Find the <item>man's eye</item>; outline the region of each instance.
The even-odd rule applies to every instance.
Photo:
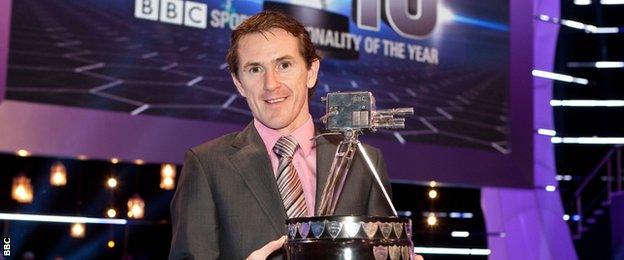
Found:
[[[251,67],[250,69],[249,67],[249,72],[252,73],[258,73],[262,71],[260,67]]]
[[[281,68],[282,70],[285,69],[289,68],[293,65],[289,62],[283,62],[278,65],[280,70]]]

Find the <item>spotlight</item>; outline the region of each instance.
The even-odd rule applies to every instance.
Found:
[[[562,143],[583,144],[624,144],[624,137],[551,137],[551,143]],[[621,104],[624,106],[624,103]]]
[[[109,208],[107,211],[107,215],[109,218],[113,218],[115,217],[117,213],[115,209],[113,208]]]
[[[20,203],[31,203],[33,200],[33,187],[30,181],[32,181],[22,173],[21,174],[13,178],[12,189],[12,198]]]
[[[543,129],[541,128],[537,130],[538,134],[542,135],[551,136],[556,136],[556,132],[555,130],[547,129]]]
[[[108,187],[112,189],[113,188],[117,187],[118,183],[116,179],[114,177],[110,177],[107,181],[106,184]]]
[[[27,150],[23,149],[19,149],[16,153],[18,156],[22,157],[26,157],[31,155],[31,153]]]
[[[166,190],[170,190],[174,189],[175,185],[176,168],[175,165],[171,164],[163,164],[161,167],[161,177],[160,188]]]
[[[115,164],[119,163],[119,159],[115,157],[111,158],[111,163]]]
[[[127,204],[128,208],[128,212],[127,214],[129,218],[138,219],[142,219],[144,216],[144,211],[145,203],[143,199],[137,194],[134,195],[134,196],[129,199]]]
[[[600,0],[600,3],[604,5],[620,5],[624,4],[624,1],[620,0]]]
[[[437,182],[432,180],[432,181],[429,182],[429,186],[432,188],[436,187],[437,186]]]
[[[76,238],[83,238],[85,235],[86,228],[84,223],[75,223],[71,225],[70,236]]]
[[[598,61],[596,62],[595,63],[595,67],[598,68],[624,68],[624,62],[608,61]]]
[[[459,212],[452,212],[449,214],[450,218],[461,218],[461,213]]]
[[[620,107],[624,106],[624,100],[551,100],[550,103],[551,106],[577,107]]]
[[[171,164],[163,164],[161,167],[161,176],[166,177],[175,177],[176,173],[176,169],[175,165]]]
[[[108,248],[114,248],[115,246],[115,241],[111,240],[110,239],[107,243]]]
[[[452,231],[451,234],[452,237],[463,238],[469,237],[469,232],[467,231]]]
[[[10,220],[25,221],[40,222],[63,223],[85,223],[102,224],[123,225],[127,225],[127,220],[123,219],[94,218],[84,217],[53,215],[24,214],[14,213],[0,213],[0,220]]]
[[[160,187],[161,188],[165,190],[170,190],[174,188],[174,180],[171,178],[165,178],[161,180]]]
[[[442,23],[451,22],[452,22],[455,16],[452,10],[443,5],[439,5],[438,10],[438,14],[437,12],[438,18],[438,22]]]
[[[65,166],[59,161],[52,165],[50,172],[50,181],[51,185],[56,186],[62,186],[66,185],[67,179],[67,171]]]
[[[427,219],[427,224],[430,226],[435,226],[437,223],[437,217],[436,219],[435,214],[431,213]]]
[[[428,195],[430,199],[433,199],[437,198],[438,194],[436,190],[435,189],[431,189],[428,193]]]
[[[138,159],[134,160],[134,163],[138,165],[142,165],[145,164],[144,160]]]
[[[537,70],[533,69],[535,70],[532,70],[532,75],[537,77],[549,79],[566,82],[575,83],[583,85],[587,85],[589,83],[587,79],[583,78],[574,77],[569,75],[562,74],[545,71]],[[577,27],[582,25],[583,24],[579,25],[573,21],[569,21],[567,22],[568,26],[577,26]]]
[[[408,217],[412,216],[412,212],[410,211],[398,211],[398,214],[399,216]]]

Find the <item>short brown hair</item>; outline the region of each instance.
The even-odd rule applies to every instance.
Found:
[[[238,55],[238,43],[241,38],[246,35],[256,33],[263,33],[275,28],[283,29],[295,37],[299,40],[299,50],[306,63],[308,69],[315,60],[320,60],[320,56],[316,53],[316,49],[311,41],[309,33],[301,23],[295,19],[283,13],[275,11],[263,11],[250,17],[244,21],[233,30],[231,36],[231,43],[226,55],[226,59],[229,71],[238,77],[239,58]],[[313,95],[315,87],[308,90],[309,98]]]

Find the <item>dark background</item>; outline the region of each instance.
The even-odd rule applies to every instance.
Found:
[[[104,218],[108,207],[112,205],[117,209],[117,218],[124,218],[127,211],[126,201],[134,194],[139,194],[145,201],[145,218],[141,220],[130,220],[128,225],[86,224],[86,236],[82,238],[70,238],[70,224],[17,221],[2,221],[3,236],[11,237],[12,255],[18,258],[26,251],[34,253],[36,259],[50,259],[58,255],[66,259],[118,259],[128,255],[135,259],[165,259],[169,251],[171,235],[169,204],[174,192],[160,189],[160,165],[154,164],[139,165],[128,163],[113,164],[107,161],[87,160],[83,161],[61,158],[33,157],[20,157],[8,154],[0,154],[0,165],[5,166],[0,177],[0,207],[3,213],[22,213],[76,216]],[[435,187],[440,196],[433,200],[426,197],[430,187],[409,184],[393,183],[392,187],[395,206],[401,215],[411,217],[413,224],[413,240],[416,247],[446,247],[487,248],[487,237],[483,216],[480,207],[480,189],[441,187]],[[12,178],[22,172],[30,179],[34,187],[34,198],[32,204],[20,204],[10,198]],[[59,159],[66,166],[68,174],[66,186],[57,187],[49,185],[50,167]],[[430,211],[438,214],[438,225],[431,227],[426,224],[426,219]],[[104,185],[109,176],[115,176],[118,180],[118,187],[111,190]],[[456,230],[471,232],[469,238],[452,238],[449,233]],[[473,214],[472,218],[450,218],[450,212],[469,212]],[[429,255],[426,259],[454,259],[447,256]],[[109,240],[115,241],[116,245],[111,249],[106,246]],[[467,259],[460,256],[455,259]]]

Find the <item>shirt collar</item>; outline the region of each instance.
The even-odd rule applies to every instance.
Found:
[[[304,156],[307,157],[311,152],[313,148],[314,144],[314,126],[311,115],[309,116],[307,121],[302,125],[289,134],[294,137],[297,141]],[[270,128],[262,124],[261,122],[254,118],[254,125],[269,152],[270,153],[280,137],[284,135],[278,131]]]

